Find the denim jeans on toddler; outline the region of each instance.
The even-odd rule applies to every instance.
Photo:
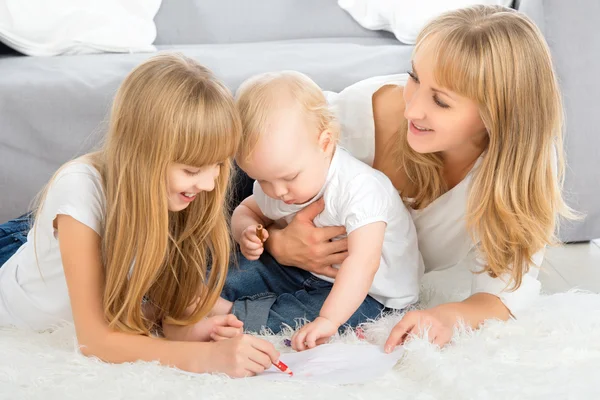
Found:
[[[27,241],[27,236],[32,224],[32,214],[26,214],[22,216],[2,224],[0,224],[0,267],[5,264],[8,259],[14,255],[19,248]]]
[[[295,329],[296,323],[303,319],[311,321],[317,318],[324,303],[334,284],[323,280],[302,269],[280,265],[272,256],[265,252],[257,261],[249,261],[242,254],[238,253],[239,266],[232,266],[229,271],[221,297],[234,303],[232,313],[243,322],[245,331],[250,332],[260,332],[262,328],[268,328],[274,333],[280,333],[283,323]],[[339,328],[341,332],[348,326],[354,327],[370,319],[375,319],[388,309],[368,295],[361,305],[346,323]]]

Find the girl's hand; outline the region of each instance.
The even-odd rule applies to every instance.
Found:
[[[280,355],[272,344],[262,339],[244,334],[233,338],[216,342],[211,347],[210,354],[208,358],[213,365],[210,368],[211,372],[221,372],[235,378],[252,376],[261,373],[270,368],[272,364],[278,362]]]
[[[318,345],[325,343],[330,337],[336,334],[339,327],[340,326],[324,317],[318,317],[312,322],[305,325],[293,335],[291,340],[292,348],[297,351],[301,351],[314,348]]]
[[[229,323],[225,325],[217,325],[213,327],[210,337],[212,341],[220,341],[236,337],[243,334],[243,322],[240,321],[232,314],[227,315],[230,319]]]
[[[428,337],[429,341],[441,347],[450,342],[453,335],[453,331],[458,319],[458,314],[451,303],[447,303],[430,309],[411,311],[407,312],[397,325],[392,330],[385,344],[384,348],[387,353],[392,352],[396,346],[401,345],[412,336],[418,336],[422,335],[425,329],[428,329]]]
[[[344,227],[332,227],[316,228],[313,222],[314,218],[324,210],[324,200],[320,199],[298,212],[291,222],[283,229],[279,229],[271,231],[271,240],[266,243],[270,254],[282,265],[294,266],[310,272],[327,276],[334,279],[338,271],[331,265],[341,264],[348,255],[348,244],[347,239],[332,241],[330,240],[346,233]]]
[[[232,314],[226,315],[218,315],[202,319],[194,325],[185,326],[181,326],[163,323],[163,334],[168,340],[179,341],[197,341],[206,342],[214,340],[213,335],[225,338],[232,337],[243,334],[243,322],[239,321],[236,316]]]
[[[263,242],[266,241],[269,236],[269,234],[267,230],[263,228],[262,230],[263,234],[263,241],[260,240],[256,233],[257,225],[250,225],[243,231],[242,236],[240,242],[240,249],[243,255],[249,260],[257,260],[264,251],[264,247]]]

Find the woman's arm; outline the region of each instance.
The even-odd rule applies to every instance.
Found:
[[[408,312],[400,322],[393,329],[386,343],[386,351],[390,351],[397,345],[401,344],[411,335],[418,335],[423,326],[431,326],[429,333],[429,340],[441,346],[449,342],[452,337],[454,328],[460,321],[474,329],[478,328],[485,320],[492,319],[506,320],[531,304],[539,294],[541,284],[537,279],[539,268],[543,261],[544,249],[533,255],[529,270],[523,277],[521,286],[514,291],[510,290],[510,276],[492,278],[487,273],[473,274],[472,295],[463,301],[443,304],[429,309]],[[477,257],[472,270],[482,270],[484,266],[484,260]]]
[[[498,319],[506,321],[510,318],[511,314],[509,310],[501,300],[495,295],[487,293],[477,293],[472,295],[468,298],[457,304],[457,311],[460,319],[464,321],[469,327],[476,328],[487,319]]]
[[[332,227],[316,228],[313,222],[314,218],[324,209],[324,202],[322,199],[299,211],[289,225],[282,229],[272,225],[269,229],[269,238],[265,243],[266,250],[282,265],[293,266],[315,273],[333,278],[337,275],[337,270],[331,265],[341,264],[348,255],[347,250],[348,243],[346,239],[331,241],[331,239],[346,233],[344,227]]]
[[[105,319],[102,303],[103,287],[105,280],[103,267],[101,261],[101,240],[98,234],[90,228],[67,215],[58,215],[57,226],[62,260],[69,293],[77,337],[82,353],[88,356],[95,356],[103,360],[115,363],[130,362],[139,360],[150,361],[158,361],[163,364],[194,372],[221,372],[234,376],[241,376],[258,373],[269,367],[271,362],[277,360],[278,354],[269,343],[248,338],[240,337],[217,343],[177,342],[120,332],[110,329]],[[251,361],[250,356],[255,357],[260,363]]]
[[[422,334],[424,328],[428,328],[428,338],[430,342],[440,346],[447,344],[452,339],[454,328],[461,321],[475,330],[486,320],[493,319],[507,320],[510,316],[510,312],[498,297],[488,293],[477,293],[460,302],[446,303],[429,309],[407,312],[400,322],[393,328],[385,344],[385,352],[391,352],[397,346],[402,344],[411,336],[417,336]]]

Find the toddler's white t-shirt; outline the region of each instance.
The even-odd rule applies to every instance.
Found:
[[[265,216],[274,221],[284,219],[288,224],[297,212],[323,197],[325,205],[324,211],[315,218],[314,222],[317,227],[334,226],[344,226],[348,234],[366,225],[377,222],[385,222],[386,227],[379,268],[369,291],[371,296],[388,308],[402,309],[418,301],[420,279],[424,270],[424,265],[418,249],[416,230],[411,217],[390,180],[385,175],[353,157],[344,148],[338,147],[333,156],[325,183],[318,194],[309,202],[300,205],[287,203],[266,195],[257,181],[254,185],[254,194],[256,202]],[[334,282],[331,278],[314,274],[323,280]],[[341,264],[333,266],[339,268]]]

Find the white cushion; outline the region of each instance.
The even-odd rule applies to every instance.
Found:
[[[511,6],[513,0],[422,0],[418,1],[410,0],[338,0],[338,5],[345,10],[363,27],[372,30],[385,30],[393,33],[400,42],[407,44],[415,44],[419,32],[429,21],[444,12],[478,4]]]

